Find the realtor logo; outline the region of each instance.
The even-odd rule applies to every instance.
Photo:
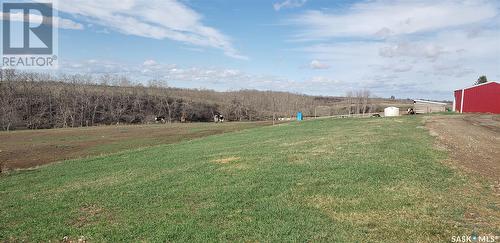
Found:
[[[13,2],[2,2],[2,66],[5,68],[14,68],[18,69],[29,68],[53,68],[57,66],[56,39],[57,30],[55,26],[57,26],[55,22],[57,19],[54,15],[53,3]]]

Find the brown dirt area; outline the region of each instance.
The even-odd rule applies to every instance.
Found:
[[[114,153],[126,150],[164,144],[168,144],[196,138],[262,126],[271,125],[271,122],[236,122],[222,124],[206,123],[137,125],[108,126],[81,128],[30,130],[7,132],[0,132],[0,171],[5,170],[34,167],[58,161]]]
[[[500,115],[482,114],[468,114],[466,115],[439,115],[426,117],[426,126],[430,131],[432,135],[437,136],[438,140],[438,146],[446,148],[450,154],[450,162],[452,165],[465,170],[471,173],[480,175],[492,180],[497,192],[500,188]]]

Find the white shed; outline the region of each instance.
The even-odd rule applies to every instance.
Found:
[[[398,116],[400,115],[400,111],[399,108],[395,107],[388,107],[384,109],[384,116],[387,117],[391,117]]]

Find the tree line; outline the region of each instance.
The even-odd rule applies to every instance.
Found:
[[[78,127],[117,124],[142,124],[154,122],[156,116],[164,116],[167,122],[204,122],[211,121],[215,114],[222,114],[230,121],[251,121],[277,119],[279,117],[293,117],[297,111],[303,112],[305,116],[311,116],[373,112],[379,109],[373,102],[368,91],[348,93],[347,98],[331,97],[321,97],[282,92],[246,90],[227,92],[218,92],[211,90],[169,88],[165,82],[160,80],[150,80],[147,85],[133,82],[126,77],[106,75],[97,77],[85,75],[66,75],[54,76],[46,74],[8,70],[1,70],[0,75],[0,124],[3,130],[22,129],[36,129]]]

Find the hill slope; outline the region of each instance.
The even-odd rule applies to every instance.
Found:
[[[123,85],[108,83],[110,77],[105,77],[99,82],[93,78],[79,75],[58,77],[53,77],[36,73],[17,73],[12,70],[0,70],[0,129],[5,130],[80,127],[86,127],[107,124],[145,124],[154,122],[156,117],[162,117],[169,122],[202,122],[213,121],[214,114],[222,114],[228,121],[254,121],[269,120],[280,117],[294,117],[299,110],[306,116],[327,116],[341,114],[380,112],[387,106],[397,106],[403,108],[413,105],[413,100],[396,100],[372,98],[369,91],[348,92],[348,97],[321,97],[283,92],[248,90],[217,92],[212,90],[182,89],[163,86]]]

